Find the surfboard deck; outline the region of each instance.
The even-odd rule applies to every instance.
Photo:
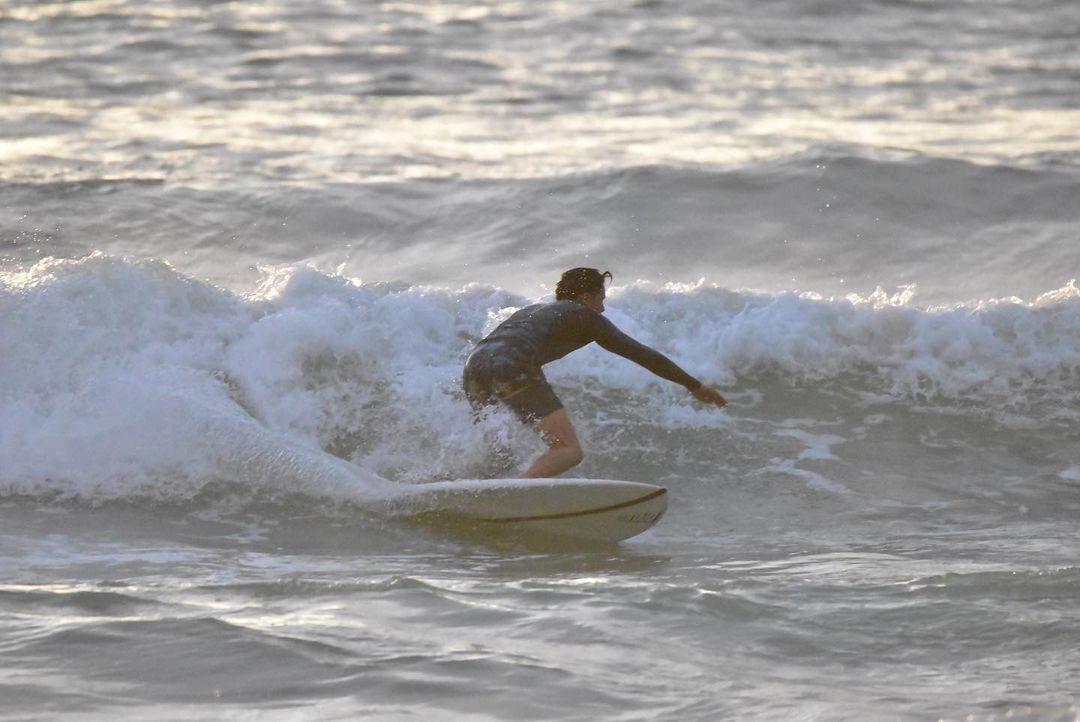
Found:
[[[420,484],[399,497],[398,502],[409,515],[422,521],[464,522],[473,532],[487,532],[504,536],[521,533],[602,542],[617,542],[637,535],[652,527],[663,515],[667,507],[667,490],[659,486],[631,481],[557,478],[553,479],[504,479],[448,481]]]

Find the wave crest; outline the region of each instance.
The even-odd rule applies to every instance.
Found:
[[[375,497],[386,491],[380,475],[407,481],[476,474],[490,459],[492,438],[519,459],[536,451],[536,437],[499,417],[475,425],[459,388],[460,366],[472,345],[505,312],[530,300],[476,284],[458,289],[363,283],[304,267],[267,268],[263,283],[244,296],[181,275],[166,264],[95,255],[77,261],[47,261],[0,279],[0,400],[0,486],[10,493],[52,492],[109,497],[143,491],[166,496],[193,496],[210,480],[223,478],[320,496]],[[843,298],[736,291],[704,283],[661,286],[644,281],[612,289],[608,316],[631,335],[663,351],[692,373],[747,397],[763,389],[828,386],[854,398],[872,398],[899,405],[945,404],[961,415],[991,408],[1038,409],[1044,419],[1074,418],[1080,395],[1080,291],[1074,282],[1029,300],[991,299],[947,307],[919,308],[914,287]],[[548,367],[549,377],[567,400],[601,426],[614,419],[650,438],[727,422],[722,414],[704,417],[685,394],[627,362],[591,346]]]

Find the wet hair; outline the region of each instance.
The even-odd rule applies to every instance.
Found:
[[[594,293],[603,290],[605,286],[605,280],[612,281],[612,274],[607,271],[601,272],[594,268],[579,267],[565,271],[556,286],[555,292],[557,300],[575,300],[586,294]]]

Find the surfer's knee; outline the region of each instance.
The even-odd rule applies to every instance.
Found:
[[[548,437],[547,441],[549,446],[549,454],[559,459],[560,465],[567,469],[574,467],[581,463],[585,457],[582,449],[576,438],[567,439]]]
[[[579,445],[575,444],[574,445],[568,446],[566,450],[566,461],[570,464],[571,468],[578,465],[583,461],[584,457],[583,451]]]
[[[546,440],[551,450],[558,452],[565,461],[575,466],[583,460],[584,454],[580,444],[576,436],[571,429],[567,429],[566,433],[557,436],[553,434],[547,435]]]

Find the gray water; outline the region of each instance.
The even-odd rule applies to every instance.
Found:
[[[1077,512],[1080,507],[1080,173],[1080,9],[1074,2],[672,2],[486,3],[0,2],[0,698],[0,719],[252,719],[1077,720],[1080,634]],[[732,403],[723,412],[698,407],[679,389],[593,347],[546,368],[587,449],[577,476],[657,482],[669,488],[670,511],[653,531],[617,546],[480,540],[435,532],[386,513],[382,500],[402,485],[491,473],[494,439],[521,469],[542,445],[503,414],[474,425],[457,383],[470,346],[511,310],[548,295],[561,269],[584,264],[613,270],[608,318],[722,390]]]

